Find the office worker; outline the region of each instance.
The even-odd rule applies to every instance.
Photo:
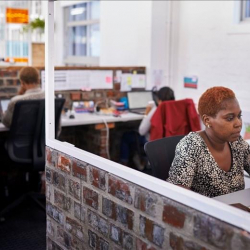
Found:
[[[198,109],[200,116],[205,126],[205,130],[197,132],[191,132],[180,141],[176,148],[175,156],[169,172],[168,182],[181,186],[208,197],[215,197],[244,189],[244,170],[250,174],[250,147],[248,143],[244,141],[240,135],[241,127],[242,129],[241,109],[233,91],[224,87],[213,87],[203,93],[199,100]]]
[[[156,97],[156,103],[152,102],[146,108],[145,115],[139,127],[139,135],[137,131],[129,131],[124,133],[122,137],[121,144],[121,148],[120,161],[122,164],[127,166],[129,161],[130,156],[133,155],[132,159],[135,166],[138,170],[143,170],[145,167],[147,161],[144,150],[144,144],[148,141],[149,137],[149,133],[151,125],[150,120],[156,110],[158,105],[163,101],[171,100],[175,100],[174,92],[171,88],[167,87],[162,87],[159,91],[155,93]]]
[[[6,127],[10,127],[14,110],[15,104],[18,101],[23,100],[40,99],[44,99],[45,95],[44,91],[40,88],[39,79],[39,73],[37,69],[33,67],[25,67],[21,69],[19,73],[19,77],[21,85],[19,90],[18,95],[12,98],[5,113],[4,113],[2,118],[2,122]]]
[[[169,87],[163,87],[157,92],[156,93],[156,103],[149,104],[146,109],[145,115],[143,119],[140,124],[139,129],[139,133],[141,136],[145,136],[147,141],[149,140],[149,134],[151,126],[151,122],[150,121],[155,112],[157,108],[157,104],[158,106],[161,102],[171,100],[175,100],[174,91]]]

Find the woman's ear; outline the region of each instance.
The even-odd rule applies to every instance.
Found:
[[[202,117],[202,120],[205,126],[206,126],[210,119],[209,118],[205,113]]]
[[[207,127],[209,128],[211,126],[210,123],[210,117],[208,115],[204,114],[202,117],[203,124]]]

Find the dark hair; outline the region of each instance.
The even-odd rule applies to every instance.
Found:
[[[169,87],[162,87],[157,93],[157,95],[158,99],[162,101],[175,100],[174,91]]]
[[[37,69],[33,67],[25,67],[21,69],[19,73],[19,77],[21,81],[22,81],[26,84],[38,84],[39,82],[39,73]]]
[[[223,101],[236,98],[234,93],[231,89],[223,87],[212,87],[214,88],[207,89],[201,96],[199,100],[198,106],[198,110],[201,117],[205,114],[209,116],[215,117],[218,112],[224,108],[223,104],[222,106]]]

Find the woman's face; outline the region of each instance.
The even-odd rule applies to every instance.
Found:
[[[220,110],[215,117],[209,117],[209,123],[212,135],[223,141],[227,141],[232,142],[238,140],[241,130],[242,126],[241,111],[238,101],[234,98],[235,99],[231,99],[223,101],[222,104],[223,109]]]

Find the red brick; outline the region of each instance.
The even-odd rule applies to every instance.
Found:
[[[130,188],[129,184],[123,181],[112,176],[109,176],[108,188],[108,192],[112,195],[123,201],[128,203],[131,204],[133,203],[133,200],[130,192]]]
[[[47,238],[47,250],[65,250],[62,248],[48,237]]]
[[[82,162],[75,159],[74,158],[72,165],[72,175],[79,178],[80,179],[86,181],[87,177],[87,175],[86,164],[82,163]]]
[[[94,186],[100,189],[105,191],[106,189],[106,182],[105,175],[106,177],[106,172],[96,168],[90,166],[89,168],[90,170],[90,183]]]
[[[106,96],[109,97],[114,97],[114,91],[110,90],[111,91],[107,91]]]
[[[183,250],[181,249],[190,250],[208,250],[208,249],[194,242],[188,240],[184,240],[183,238],[178,236],[171,232],[169,236],[169,241],[170,245],[173,250]]]
[[[232,239],[233,231],[232,227],[230,226],[226,223],[218,220],[205,214],[199,213],[195,215],[194,220],[194,226],[193,231],[195,238],[214,246],[220,249],[229,249],[228,245],[229,246]]]
[[[98,193],[86,187],[83,187],[83,202],[88,205],[96,209],[98,209]]]
[[[75,198],[79,200],[80,200],[80,183],[72,180],[70,178],[68,182],[69,186],[69,194],[73,196]]]
[[[142,239],[137,238],[136,243],[136,250],[156,250],[156,248],[152,247],[154,246],[149,245],[141,240]]]
[[[49,219],[47,219],[47,232],[50,236],[54,237],[55,231],[55,226],[53,222]]]
[[[109,243],[90,230],[88,230],[89,243],[89,247],[92,249],[103,250],[105,250],[109,249]]]
[[[63,212],[56,207],[51,204],[47,202],[46,206],[46,210],[47,214],[48,215],[60,224],[63,225],[64,225],[64,219],[65,217]]]
[[[62,229],[64,228],[62,228],[58,226],[57,225],[57,229],[56,242],[59,243],[64,246],[68,249],[72,248],[71,247],[71,236]]]
[[[139,223],[140,233],[141,235],[146,238],[153,243],[160,247],[162,247],[164,240],[164,233],[165,229],[151,220],[145,217],[140,215],[140,225]]]
[[[118,227],[114,225],[111,224],[110,227],[110,239],[116,243],[116,244],[121,245],[122,245],[122,230]]]
[[[116,220],[116,205],[113,201],[108,199],[104,197],[102,199],[102,213],[108,217],[114,220]]]
[[[122,239],[122,241],[123,249],[127,250],[134,249],[134,237],[131,235],[125,232],[123,232]]]
[[[135,200],[134,204],[135,208],[136,208],[154,217],[156,216],[156,212],[155,208],[157,200],[157,196],[154,194],[144,189],[141,189],[137,188],[135,192]]]
[[[52,182],[54,186],[61,190],[65,192],[66,188],[66,182],[65,175],[64,173],[60,173],[55,171],[52,171]]]
[[[120,88],[121,84],[119,83],[115,83],[114,86],[114,90],[120,90]]]
[[[90,100],[94,98],[94,92],[92,91],[87,91],[89,92],[85,91],[83,92],[82,93],[82,99],[85,100],[89,101]]]
[[[185,221],[185,214],[177,209],[177,208],[170,205],[164,205],[163,212],[162,220],[166,223],[167,223],[177,228],[183,228]]]
[[[49,166],[55,167],[56,166],[57,158],[57,151],[54,150],[48,147],[46,147],[46,165]]]
[[[81,221],[84,222],[85,222],[86,211],[85,207],[81,206],[82,205],[76,202],[74,202],[74,214],[75,218],[76,218]]]
[[[59,155],[58,159],[58,163],[57,167],[63,171],[69,173],[70,173],[71,167],[71,160],[68,158],[62,155]]]
[[[88,210],[88,222],[90,226],[94,228],[94,230],[99,232],[105,236],[106,237],[108,237],[109,231],[109,224],[107,220],[90,210]]]
[[[59,192],[56,190],[54,190],[54,203],[56,206],[61,208],[65,210],[65,211],[69,211],[71,207],[71,199],[60,192]]]
[[[81,225],[76,221],[68,217],[66,219],[65,227],[66,231],[73,235],[77,237],[78,239],[83,240],[83,229],[82,225]]]
[[[120,205],[115,203],[111,200],[107,199],[103,197],[102,204],[102,210],[103,214],[112,219],[121,223],[126,227],[131,230],[133,230],[134,218],[134,212]]]
[[[73,236],[72,237],[71,241],[72,249],[83,250],[88,250],[84,247],[83,242],[84,241],[79,240],[77,237]]]
[[[47,147],[46,150],[46,155],[47,163],[50,164],[52,163],[52,157],[51,153],[50,148]]]

